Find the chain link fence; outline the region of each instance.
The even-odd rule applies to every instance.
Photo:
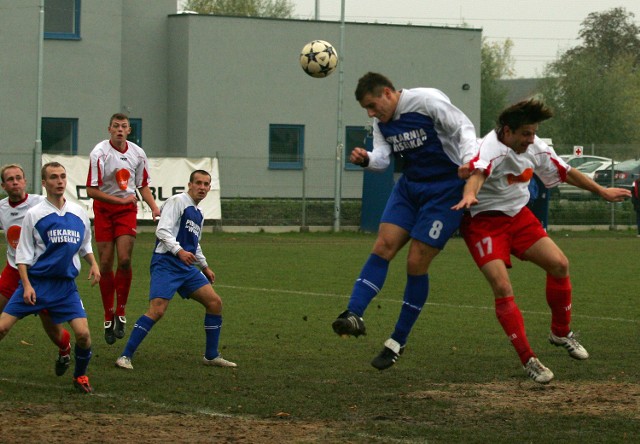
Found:
[[[326,150],[326,155],[298,159],[298,162],[284,167],[270,161],[269,156],[231,155],[218,155],[221,186],[221,205],[222,219],[213,223],[222,227],[242,226],[247,227],[333,227],[337,213],[340,227],[357,228],[361,226],[363,183],[363,170],[347,163],[343,154],[339,165],[335,151]],[[552,230],[556,227],[579,229],[589,228],[618,229],[636,225],[636,213],[630,201],[612,204],[590,193],[567,197],[553,188],[549,193],[548,225]],[[593,155],[615,159],[616,164],[624,160],[640,158],[640,146],[606,144],[602,145],[587,144],[581,145],[584,155]],[[30,166],[31,153],[27,150],[20,153],[0,153],[1,164],[16,162]],[[574,153],[574,145],[556,145],[557,154],[570,155]],[[25,171],[30,180],[33,171]],[[341,177],[336,179],[338,169]],[[0,198],[5,196],[0,189]],[[339,202],[339,212],[335,210]]]

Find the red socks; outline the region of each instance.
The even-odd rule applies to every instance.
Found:
[[[59,346],[59,354],[65,356],[63,355],[68,355],[70,352],[70,335],[68,331],[67,330],[63,328],[62,331],[61,337],[57,345]]]
[[[132,279],[132,269],[123,270],[118,268],[115,275],[115,290],[117,298],[116,316],[125,316],[125,307],[128,300]]]
[[[104,317],[105,321],[113,321],[114,309],[115,290],[114,281],[114,273],[111,271],[101,275],[101,278],[99,283],[101,294],[104,311]]]
[[[551,310],[552,314],[551,330],[554,335],[561,337],[565,337],[570,331],[571,311],[572,289],[569,277],[557,278],[547,274],[546,291],[546,296],[547,302]]]
[[[514,300],[514,296],[507,296],[509,297],[495,299],[495,311],[499,322],[512,343],[523,365],[527,363],[530,358],[535,356],[529,345],[525,332],[523,318],[521,313]]]

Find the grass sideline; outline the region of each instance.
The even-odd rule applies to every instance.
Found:
[[[593,356],[586,362],[576,362],[546,341],[550,316],[544,297],[544,273],[533,265],[515,260],[512,275],[516,298],[524,316],[529,338],[540,359],[556,373],[556,380],[544,388],[528,380],[495,317],[489,287],[473,263],[462,239],[453,239],[432,266],[430,299],[410,338],[406,352],[393,368],[380,373],[369,364],[393,328],[403,295],[405,249],[391,265],[387,284],[365,314],[368,336],[343,340],[334,335],[329,325],[346,304],[352,284],[370,250],[375,236],[357,233],[205,234],[201,244],[217,276],[216,288],[224,302],[224,324],[221,341],[223,356],[238,363],[238,370],[208,368],[199,364],[204,345],[203,310],[199,304],[175,297],[164,319],[154,328],[133,359],[134,372],[125,372],[112,365],[124,347],[123,340],[109,347],[102,338],[102,311],[98,287],[87,286],[85,265],[78,280],[92,330],[94,346],[89,374],[98,396],[84,397],[73,394],[69,377],[56,378],[53,373],[54,350],[34,317],[19,322],[0,345],[4,365],[0,373],[0,396],[14,405],[53,405],[68,412],[77,409],[99,413],[174,412],[226,414],[240,417],[275,418],[283,412],[296,421],[331,421],[346,442],[570,442],[627,442],[639,435],[638,394],[640,351],[637,287],[640,240],[631,234],[589,233],[551,234],[570,259],[574,294],[574,327]],[[134,284],[128,308],[130,326],[146,310],[149,260],[154,238],[148,233],[138,237],[134,253]],[[629,389],[628,405],[613,405],[610,397],[623,395]],[[581,400],[606,407],[596,411],[582,408]],[[594,387],[603,389],[590,399]]]

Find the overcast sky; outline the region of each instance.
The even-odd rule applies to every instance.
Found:
[[[640,0],[500,0],[345,0],[345,21],[349,21],[443,26],[467,24],[472,27],[482,29],[487,40],[502,42],[510,37],[514,44],[512,54],[515,59],[516,78],[540,77],[546,64],[556,59],[558,54],[581,43],[578,38],[581,22],[592,12],[601,12],[617,7],[623,7],[634,14],[634,22],[640,26]],[[319,0],[319,20],[340,21],[341,0]],[[291,0],[296,7],[294,15],[301,19],[311,19],[315,17],[316,0]],[[345,40],[348,41],[348,27],[345,27]]]

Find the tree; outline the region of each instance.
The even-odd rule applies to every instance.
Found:
[[[555,143],[574,145],[609,144],[628,144],[640,142],[640,115],[637,111],[640,105],[640,29],[633,21],[634,15],[623,8],[616,8],[600,13],[593,12],[583,21],[579,34],[584,43],[567,51],[546,67],[544,79],[539,83],[546,102],[555,110],[555,118],[545,123],[545,132],[553,138]]]
[[[184,6],[185,9],[203,14],[225,15],[254,17],[291,18],[294,8],[293,2],[286,0],[188,0]]]
[[[511,55],[511,50],[513,46],[513,42],[509,39],[505,40],[502,45],[496,42],[489,44],[483,37],[481,52],[481,112],[480,135],[484,135],[495,127],[496,120],[500,112],[506,106],[507,88],[500,84],[499,80],[511,77],[513,76],[513,59]]]

